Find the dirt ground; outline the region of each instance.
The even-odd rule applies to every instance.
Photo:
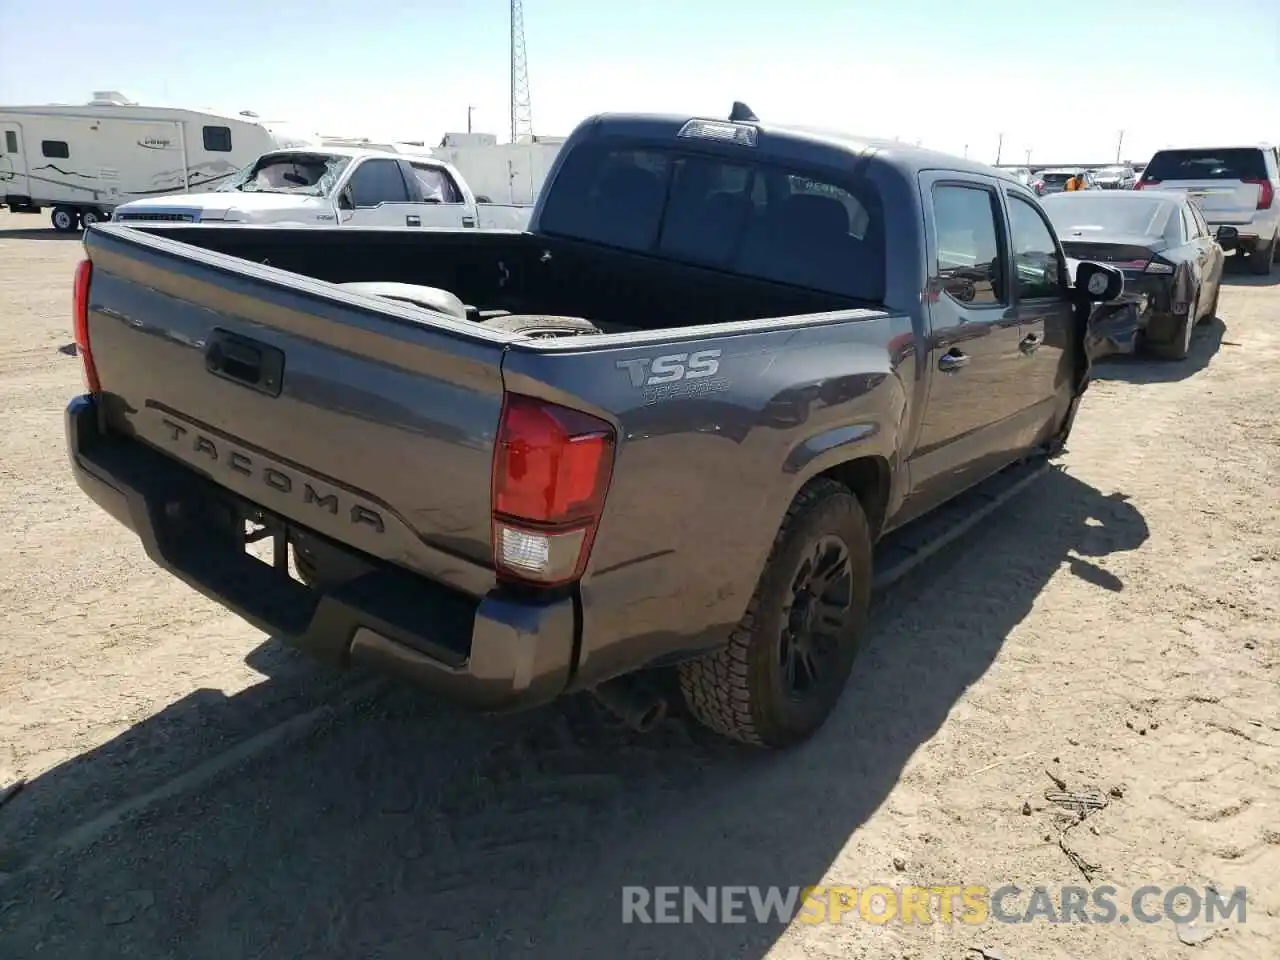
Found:
[[[1189,362],[1109,362],[1087,395],[1064,463],[876,603],[873,638],[835,717],[813,741],[786,755],[761,755],[722,743],[675,718],[649,736],[627,734],[586,701],[513,717],[472,716],[373,677],[331,674],[292,654],[151,566],[136,541],[79,493],[66,467],[61,410],[80,384],[78,361],[57,349],[70,341],[70,278],[81,245],[44,229],[42,219],[0,213],[0,787],[22,776],[28,785],[0,808],[0,958],[258,958],[590,957],[982,960],[1280,957],[1280,304],[1280,270],[1267,280],[1233,272],[1220,300],[1221,321],[1200,329]],[[870,924],[849,913],[840,924],[622,924],[624,885],[821,885],[1115,885],[1120,903],[1141,885],[1248,888],[1246,921],[1179,927],[1174,923]],[[1092,789],[1107,801],[1081,823],[1044,794]]]

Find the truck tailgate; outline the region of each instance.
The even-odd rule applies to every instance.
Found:
[[[491,582],[489,488],[494,434],[502,406],[502,341],[442,320],[440,326],[411,320],[412,310],[348,296],[316,281],[114,226],[90,231],[84,241],[94,267],[89,292],[89,341],[101,384],[103,416],[110,431],[142,441],[265,509],[323,535],[478,596]]]

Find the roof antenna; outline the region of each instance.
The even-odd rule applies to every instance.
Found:
[[[729,118],[730,122],[759,122],[759,118],[754,113],[745,103],[736,100],[733,104]]]

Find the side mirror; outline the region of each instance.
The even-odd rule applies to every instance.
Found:
[[[1223,225],[1217,228],[1215,236],[1219,243],[1224,244],[1233,244],[1237,242],[1239,238],[1239,234],[1238,229],[1232,226]]]
[[[1077,265],[1075,276],[1075,287],[1078,294],[1090,302],[1106,302],[1119,299],[1124,290],[1124,276],[1120,270],[1094,262],[1082,262]]]
[[[338,208],[341,210],[354,210],[355,207],[350,187],[345,187],[338,196]]]
[[[477,195],[475,199],[477,203],[481,203],[488,204],[493,202],[488,196],[484,195]]]

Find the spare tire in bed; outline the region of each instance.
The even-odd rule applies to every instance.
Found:
[[[340,284],[340,287],[355,293],[397,300],[408,303],[464,320],[469,319],[465,305],[455,294],[443,289],[420,285],[391,282],[349,282]]]
[[[554,337],[597,334],[603,333],[600,329],[584,318],[575,317],[537,315],[520,315],[516,314],[490,318],[483,321],[485,327],[533,337]]]

